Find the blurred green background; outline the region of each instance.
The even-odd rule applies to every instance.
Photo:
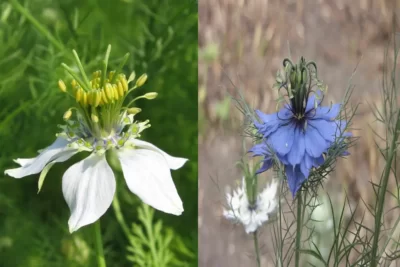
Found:
[[[92,242],[93,226],[87,226],[71,235],[68,231],[69,210],[62,196],[61,185],[62,175],[68,167],[88,155],[78,155],[65,163],[54,166],[48,175],[41,192],[37,194],[38,174],[19,180],[3,176],[5,169],[16,167],[12,159],[20,157],[34,157],[39,149],[44,148],[52,143],[58,130],[57,125],[63,123],[62,116],[66,109],[73,105],[72,99],[61,93],[56,85],[59,78],[69,81],[69,77],[59,65],[63,62],[73,66],[71,49],[76,49],[88,73],[99,69],[108,44],[112,45],[110,68],[114,70],[126,52],[132,53],[124,70],[127,77],[134,69],[138,75],[146,72],[150,78],[139,93],[154,91],[159,93],[157,100],[141,101],[137,104],[143,111],[137,116],[138,120],[150,119],[152,127],[144,131],[142,138],[154,144],[174,156],[186,157],[190,160],[181,170],[171,172],[186,211],[179,217],[155,211],[152,219],[152,210],[142,205],[140,200],[129,191],[119,172],[117,189],[122,211],[129,225],[134,225],[134,244],[128,242],[117,222],[112,207],[101,219],[102,230],[107,266],[149,266],[140,262],[150,256],[149,247],[153,245],[157,248],[157,256],[168,266],[197,266],[197,42],[197,1],[161,0],[91,0],[87,1],[71,0],[25,0],[20,2],[0,0],[0,266],[96,266]],[[157,222],[162,222],[162,227],[157,226]]]

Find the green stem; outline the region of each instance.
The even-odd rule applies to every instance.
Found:
[[[31,15],[29,11],[15,0],[10,0],[11,3],[14,8],[24,16],[27,20],[31,22],[38,31],[42,34],[56,47],[63,52],[64,48],[64,47],[62,43],[60,42],[55,38],[53,36],[44,26]]]
[[[259,247],[258,242],[258,238],[257,231],[256,231],[253,233],[254,243],[256,253],[256,257],[257,265],[259,267],[261,266],[260,257]]]
[[[115,194],[112,204],[116,217],[116,218],[122,229],[128,240],[130,239],[130,233],[129,228],[126,223],[120,208],[119,200],[118,199],[117,194]]]
[[[389,157],[386,164],[384,175],[381,181],[382,181],[381,185],[378,190],[378,201],[376,214],[375,219],[375,228],[373,241],[371,255],[371,267],[376,267],[379,262],[379,259],[377,255],[379,238],[380,236],[381,224],[384,206],[385,199],[387,188],[390,173],[393,159],[395,155],[395,151],[397,146],[396,142],[398,137],[398,133],[397,132],[400,127],[400,112],[398,112],[397,117],[396,125],[394,131],[393,137],[388,155]]]
[[[98,267],[106,267],[106,265],[103,248],[102,242],[101,229],[100,224],[100,220],[97,220],[94,225],[95,229],[95,238],[96,252],[96,256],[98,264]]]
[[[300,248],[302,222],[302,198],[301,191],[298,191],[297,200],[297,219],[296,232],[295,251],[295,266],[298,267],[300,262]]]

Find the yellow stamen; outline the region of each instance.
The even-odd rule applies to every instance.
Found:
[[[99,119],[98,116],[92,113],[91,116],[92,121],[96,123],[98,123]]]
[[[128,83],[124,77],[123,79],[121,79],[122,86],[125,92],[129,91],[128,90]]]
[[[121,82],[118,82],[117,87],[118,85],[118,92],[120,97],[123,97],[124,95],[124,90],[123,86]]]
[[[107,104],[108,102],[105,91],[103,90],[101,90],[101,96],[104,103]]]
[[[89,105],[93,105],[94,103],[94,95],[93,93],[95,92],[91,91],[89,93],[88,91],[88,96],[87,100]]]
[[[106,95],[108,99],[108,100],[112,101],[113,99],[113,92],[111,84],[107,83],[105,87],[106,87],[105,90]]]
[[[69,109],[64,113],[63,118],[65,120],[69,120],[72,114],[72,113],[71,109]]]
[[[58,83],[58,85],[61,91],[65,93],[67,90],[65,83],[61,80],[59,80]]]
[[[110,71],[109,74],[109,80],[111,81],[115,73],[115,71]]]
[[[74,78],[71,82],[72,87],[75,88],[77,85],[77,83],[75,79]]]
[[[130,108],[127,110],[128,114],[132,114],[134,115],[142,111],[140,110],[142,109],[135,107],[131,107],[133,108]]]
[[[149,92],[151,93],[145,93],[147,94],[143,95],[143,97],[149,100],[155,99],[157,97],[158,93],[154,92]]]
[[[140,87],[146,82],[147,78],[147,74],[142,74],[138,79],[136,83],[136,86],[139,87]]]
[[[79,102],[81,98],[82,94],[82,89],[81,88],[77,90],[76,89],[76,93],[75,97],[77,102]]]
[[[100,91],[96,91],[95,94],[94,107],[100,106],[99,105],[101,101],[101,95]]]
[[[113,87],[113,96],[115,100],[118,100],[119,98],[118,88],[116,84],[114,84]]]
[[[83,96],[82,103],[84,107],[87,106],[87,93],[83,91]]]
[[[130,75],[128,79],[127,83],[129,83],[134,80],[136,75],[134,71],[130,74]]]

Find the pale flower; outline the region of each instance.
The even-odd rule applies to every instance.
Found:
[[[170,169],[175,170],[183,166],[187,159],[173,157],[151,144],[139,139],[141,132],[150,126],[147,121],[141,122],[134,120],[134,114],[141,112],[139,108],[122,107],[125,97],[136,88],[141,86],[147,78],[146,74],[140,77],[133,88],[128,89],[128,85],[134,78],[134,74],[127,80],[122,73],[109,72],[107,76],[98,71],[93,74],[93,79],[89,81],[81,69],[82,81],[69,67],[64,66],[69,73],[76,79],[72,80],[72,88],[69,92],[63,81],[58,82],[60,89],[74,97],[78,107],[69,109],[64,116],[66,122],[54,143],[45,149],[35,158],[15,160],[21,167],[4,171],[7,175],[18,178],[42,172],[41,178],[45,176],[53,164],[66,161],[79,152],[86,151],[91,153],[87,158],[71,166],[64,174],[62,180],[62,192],[71,212],[68,223],[70,232],[74,232],[83,226],[93,223],[99,219],[111,205],[116,189],[116,183],[114,174],[106,159],[105,152],[112,149],[116,151],[128,188],[144,202],[158,210],[179,216],[183,211],[183,205],[171,176]],[[135,99],[145,98],[154,99],[157,93],[148,93]],[[72,110],[76,110],[76,118],[71,120]],[[39,181],[39,190],[41,185]]]
[[[240,223],[244,226],[246,233],[250,233],[254,232],[264,223],[269,220],[270,216],[275,210],[277,206],[276,194],[277,192],[278,184],[274,182],[267,186],[265,188],[261,193],[259,193],[254,204],[250,203],[246,191],[246,185],[244,177],[243,178],[241,187],[239,186],[233,194],[227,193],[226,197],[228,205],[228,209],[224,209],[223,214],[226,218],[236,223]]]

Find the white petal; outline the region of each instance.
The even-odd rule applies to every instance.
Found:
[[[68,141],[62,138],[57,138],[55,142],[50,146],[43,150],[36,158],[24,159],[20,159],[14,160],[21,165],[21,167],[13,169],[6,170],[4,173],[15,178],[20,178],[41,172],[44,167],[49,163],[53,161],[56,162],[61,162],[67,160],[79,151],[72,148],[67,147]]]
[[[28,165],[32,163],[36,158],[17,158],[19,159],[15,159],[14,162],[15,162],[21,166],[24,167],[26,165]]]
[[[77,230],[81,227],[92,223],[96,221],[105,213],[112,203],[116,188],[116,184],[113,172],[106,160],[104,154],[100,156],[93,153],[85,159],[71,166],[65,173],[62,180],[62,189],[64,197],[71,211],[71,215],[68,222],[70,231],[71,233]]]
[[[169,168],[173,170],[176,170],[180,168],[186,163],[187,159],[183,158],[173,157],[163,151],[152,144],[141,140],[136,139],[132,139],[133,144],[138,147],[152,150],[162,154],[165,158],[167,161]]]
[[[163,155],[153,150],[143,149],[122,149],[117,152],[119,158],[126,182],[130,190],[140,198],[145,203],[159,210],[176,215],[180,215],[183,211],[183,207],[182,202],[178,194],[170,173],[169,167],[166,160]]]

